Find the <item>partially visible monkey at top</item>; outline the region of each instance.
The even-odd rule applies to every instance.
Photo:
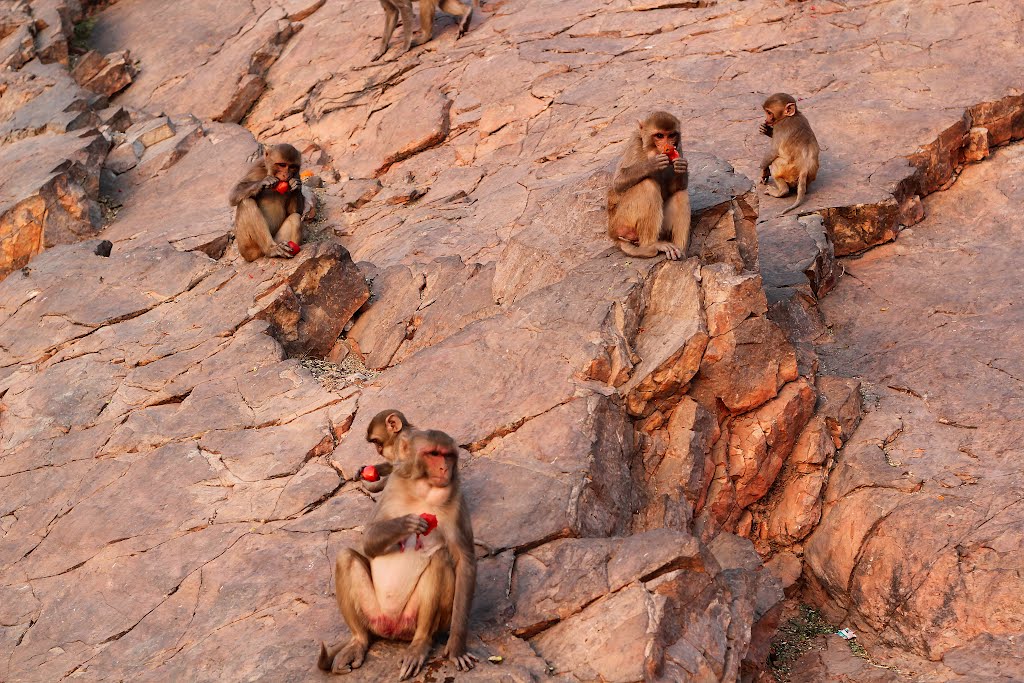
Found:
[[[765,119],[758,131],[772,139],[771,147],[761,162],[761,182],[767,185],[770,176],[775,184],[766,188],[765,193],[774,197],[785,197],[796,184],[797,194],[795,202],[781,213],[785,214],[798,207],[804,200],[808,183],[814,181],[819,167],[819,145],[807,119],[799,110],[795,98],[785,93],[777,93],[768,97],[762,105],[765,113]]]
[[[230,204],[235,207],[235,231],[239,251],[244,259],[250,262],[262,257],[291,258],[298,253],[302,240],[301,225],[305,207],[300,177],[301,154],[293,145],[280,144],[267,147],[263,159],[256,162],[236,185],[230,195]]]
[[[628,256],[651,258],[663,252],[670,261],[685,258],[690,236],[691,221],[688,188],[688,163],[678,150],[680,139],[680,122],[675,116],[661,110],[651,114],[642,122],[627,144],[608,192],[609,235]]]
[[[457,38],[464,36],[468,29],[474,9],[479,9],[479,0],[473,0],[471,7],[464,5],[458,0],[419,0],[419,8],[420,30],[417,36],[413,37],[413,23],[412,0],[379,0],[385,14],[384,30],[379,49],[371,61],[377,61],[387,52],[390,40],[400,16],[403,27],[403,48],[399,54],[403,54],[413,47],[421,45],[431,40],[432,36],[435,10],[439,7],[444,12],[460,18]]]

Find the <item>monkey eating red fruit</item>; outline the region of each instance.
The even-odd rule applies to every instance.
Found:
[[[276,192],[280,194],[284,194],[288,193],[290,189],[290,185],[288,181],[282,180],[276,184],[274,188]]]
[[[438,521],[436,515],[429,513],[421,513],[419,516],[428,523],[427,531],[423,533],[423,536],[428,536],[438,525]]]

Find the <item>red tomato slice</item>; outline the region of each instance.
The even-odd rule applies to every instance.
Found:
[[[428,523],[428,527],[427,531],[423,534],[424,536],[428,535],[437,527],[438,523],[436,515],[429,513],[421,513],[420,517]]]

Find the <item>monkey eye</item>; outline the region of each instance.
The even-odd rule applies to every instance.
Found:
[[[654,137],[657,139],[662,139],[666,136],[664,135],[666,134],[658,132],[660,133],[655,133]]]

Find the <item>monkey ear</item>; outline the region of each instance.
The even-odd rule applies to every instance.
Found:
[[[396,413],[390,413],[385,419],[385,423],[389,431],[396,433],[400,432],[405,427],[402,420]]]
[[[788,116],[794,116],[797,112],[797,105],[794,103],[787,103],[785,107],[784,113]]]
[[[638,129],[642,132],[644,128],[644,121],[637,119]]]

